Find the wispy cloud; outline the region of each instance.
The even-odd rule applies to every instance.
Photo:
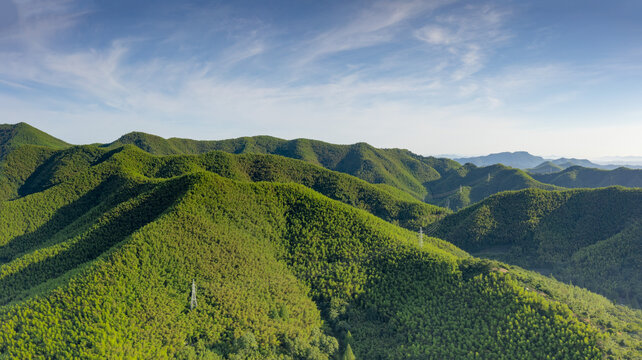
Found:
[[[355,15],[345,24],[323,32],[310,40],[303,55],[298,61],[301,65],[330,54],[373,46],[379,44],[388,42],[393,40],[400,26],[410,19],[421,16],[450,2],[446,0],[435,0],[433,1],[378,1]]]
[[[15,10],[16,18],[9,20],[12,20],[8,26],[0,28],[0,44],[8,44],[20,42],[24,45],[33,46],[40,46],[44,43],[51,40],[59,31],[70,28],[77,23],[78,19],[89,12],[87,4],[83,4],[73,0],[17,0],[15,1],[8,1],[11,10]]]
[[[509,39],[511,35],[509,31],[504,28],[504,21],[510,12],[488,5],[481,4],[467,6],[457,12],[435,17],[432,21],[414,32],[416,38],[434,47],[443,49],[451,61],[457,64],[451,74],[452,80],[459,81],[466,78],[482,69],[485,62],[497,46]]]

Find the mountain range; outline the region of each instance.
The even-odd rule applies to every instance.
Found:
[[[570,167],[578,166],[598,169],[611,170],[623,167],[635,169],[640,169],[642,166],[638,165],[630,165],[598,164],[585,159],[568,158],[546,159],[540,156],[536,156],[524,151],[519,151],[515,152],[503,152],[491,154],[483,156],[454,158],[455,161],[463,164],[470,163],[479,166],[487,166],[497,164],[501,164],[520,169],[527,170],[531,173],[551,173],[560,171]]]
[[[0,173],[0,358],[289,359],[548,359],[638,359],[642,354],[642,311],[636,309],[639,235],[640,189],[612,188],[570,190],[538,181],[524,171],[500,165],[484,167],[416,155],[404,149],[376,149],[368,144],[336,145],[305,139],[287,141],[266,136],[218,141],[165,139],[142,133],[127,134],[111,144],[69,145],[26,124],[2,125]],[[595,290],[612,299],[556,280],[548,275]],[[459,212],[433,205],[449,201],[453,210],[471,204]],[[412,230],[424,228],[425,237]]]

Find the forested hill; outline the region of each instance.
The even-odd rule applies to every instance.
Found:
[[[356,208],[330,198],[299,184],[256,180],[244,167],[257,170],[271,167],[252,165],[259,161],[279,161],[272,157],[237,157],[216,152],[200,156],[155,157],[129,146],[106,150],[89,145],[56,151],[30,174],[13,200],[0,202],[0,358],[281,359],[336,359],[353,352],[357,359],[546,359],[636,359],[641,355],[642,313],[614,305],[599,296],[508,265],[475,259],[445,241],[426,237],[420,247],[417,235]],[[197,286],[197,307],[190,306],[192,280]]]
[[[53,149],[61,149],[70,146],[70,145],[25,123],[19,123],[15,124],[0,124],[0,160],[13,149],[21,145],[35,145],[44,146]]]
[[[456,162],[448,159],[420,156],[406,150],[396,149],[379,149],[365,143],[349,145],[338,145],[307,139],[285,140],[267,136],[246,137],[235,139],[216,141],[200,141],[173,138],[167,139],[152,135],[138,132],[125,135],[113,143],[104,145],[107,149],[126,144],[131,144],[153,154],[196,154],[214,150],[220,150],[231,153],[261,153],[274,154],[306,161],[333,170],[346,173],[376,184],[387,184],[410,194],[419,200],[453,209],[459,209],[500,191],[528,188],[557,189],[552,185],[540,183],[523,171],[499,165],[481,168],[470,165],[463,166]]]
[[[301,161],[274,155],[256,154],[233,154],[217,151],[199,155],[183,155],[156,157],[133,146],[127,145],[116,150],[136,160],[131,163],[131,170],[140,173],[145,172],[159,178],[168,178],[195,171],[209,171],[231,179],[246,181],[292,182],[304,185],[331,198],[368,211],[385,220],[409,229],[419,230],[447,214],[448,210],[418,201],[409,194],[384,184],[371,184],[355,177]],[[11,152],[2,164],[4,171],[0,173],[0,198],[9,200],[44,190],[61,182],[102,157],[111,154],[106,150],[91,146],[78,146],[53,154],[49,151],[41,151],[40,147],[25,146]]]
[[[587,189],[549,192],[534,189],[497,194],[477,204],[445,218],[433,234],[447,240],[464,249],[477,255],[497,259],[554,275],[558,279],[576,284],[605,295],[613,300],[641,308],[642,302],[642,242],[642,189],[626,189],[619,186],[592,190]]]
[[[642,169],[631,169],[623,167],[612,170],[604,170],[574,166],[561,171],[548,174],[544,173],[530,175],[539,181],[563,187],[572,188],[593,188],[617,185],[628,187],[642,187]]]

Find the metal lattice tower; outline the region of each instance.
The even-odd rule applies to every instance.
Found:
[[[420,227],[419,238],[419,247],[423,247],[423,229],[424,228]]]
[[[197,307],[196,288],[195,280],[193,280],[192,285],[191,296],[190,309],[192,310],[196,308]]]

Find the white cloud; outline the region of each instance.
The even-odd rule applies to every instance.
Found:
[[[433,45],[446,45],[458,41],[459,39],[447,29],[443,27],[435,25],[428,25],[419,29],[415,32],[415,36],[421,40]]]
[[[448,60],[456,65],[450,68],[451,73],[450,78],[454,81],[460,81],[466,79],[481,70],[488,58],[496,48],[510,38],[510,33],[502,27],[509,13],[490,6],[482,5],[467,6],[457,11],[435,17],[426,25],[414,31],[415,37],[431,46],[436,47],[435,51],[439,51],[438,55],[445,56]]]
[[[406,21],[438,8],[452,1],[448,0],[420,1],[379,1],[357,14],[345,25],[323,32],[311,40],[299,62],[302,65],[321,57],[338,52],[362,48],[371,46],[391,41],[394,37],[398,26],[402,25]]]

